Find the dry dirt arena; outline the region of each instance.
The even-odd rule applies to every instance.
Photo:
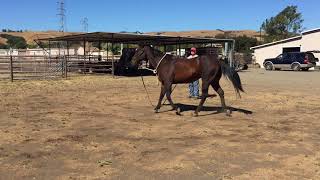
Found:
[[[178,116],[165,105],[158,114],[153,113],[139,77],[83,76],[71,78],[67,80],[0,82],[0,179],[169,179],[291,179],[320,179],[320,72],[295,72],[287,71],[269,72],[262,70],[249,70],[240,74],[246,92],[241,99],[237,98],[230,83],[223,78],[221,86],[225,89],[226,103],[233,108],[232,118],[219,112],[220,100],[216,97],[208,99],[199,117],[190,116],[199,100],[188,99],[187,85],[178,85],[173,94],[173,100],[183,108],[182,116]],[[145,78],[153,103],[158,99],[159,89],[156,78],[150,76]],[[210,93],[214,93],[211,88]]]

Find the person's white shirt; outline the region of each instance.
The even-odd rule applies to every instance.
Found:
[[[186,58],[188,59],[192,59],[198,57],[198,55],[196,53],[195,55],[191,55]]]

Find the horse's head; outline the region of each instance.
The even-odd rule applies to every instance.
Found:
[[[131,62],[132,66],[137,67],[141,61],[147,59],[146,52],[146,46],[139,46],[136,50]]]

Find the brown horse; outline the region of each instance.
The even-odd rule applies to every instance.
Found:
[[[242,87],[240,78],[237,72],[222,61],[220,61],[217,55],[206,55],[200,56],[196,58],[190,59],[182,58],[167,54],[163,53],[160,51],[156,50],[148,45],[145,46],[141,46],[137,49],[135,54],[132,59],[132,65],[137,66],[142,60],[147,59],[151,65],[155,68],[155,72],[157,73],[159,81],[161,82],[161,90],[159,100],[157,105],[155,108],[155,113],[160,109],[162,100],[165,94],[168,101],[177,114],[180,114],[181,110],[173,102],[171,98],[172,84],[180,84],[189,83],[202,78],[202,93],[201,100],[198,106],[195,111],[194,115],[197,116],[203,105],[205,101],[208,96],[208,89],[211,84],[212,88],[219,94],[221,101],[222,108],[229,116],[232,111],[227,109],[225,102],[223,89],[220,86],[219,81],[223,73],[230,81],[231,81],[237,94],[240,96],[240,91],[244,92]]]

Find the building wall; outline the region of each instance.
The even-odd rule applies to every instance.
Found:
[[[9,50],[4,49],[0,49],[0,56],[7,56],[8,54],[7,50],[8,51]]]
[[[282,54],[283,48],[286,47],[300,47],[302,43],[301,40],[301,39],[297,40],[296,40],[280,44],[278,44],[261,48],[256,49],[254,50],[254,54],[256,62],[257,63],[259,64],[262,69],[263,67],[263,63],[265,59],[270,58],[274,58],[281,54]]]
[[[254,56],[256,60],[256,64],[257,62],[263,69],[263,63],[265,59],[269,58],[273,58],[277,56],[282,53],[284,47],[301,47],[301,51],[305,51],[320,50],[320,32],[316,32],[308,34],[302,35],[302,38],[288,42],[273,45],[261,48],[255,49],[254,52]],[[320,60],[320,53],[314,53],[315,57],[319,58]]]
[[[302,44],[301,51],[305,51],[320,50],[320,32],[316,32],[316,33],[307,34],[302,36],[303,42],[302,40]],[[320,53],[314,53],[315,56],[320,59]]]

